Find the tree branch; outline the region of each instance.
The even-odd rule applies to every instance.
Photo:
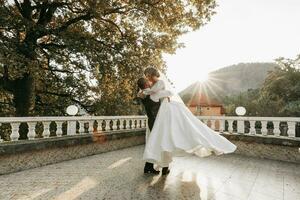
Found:
[[[56,29],[53,30],[53,32],[61,32],[65,30],[71,25],[76,23],[82,20],[89,20],[93,18],[93,17],[90,12],[87,12],[86,14],[76,17],[72,19],[71,19],[65,23],[60,27]]]
[[[53,16],[53,15],[58,7],[60,7],[64,6],[69,5],[69,3],[59,2],[47,3],[49,2],[45,2],[43,3],[33,7],[35,9],[41,10],[40,11],[40,16],[37,23],[38,24],[44,25],[50,22]]]
[[[120,33],[122,37],[124,37],[124,33],[123,33],[118,25],[112,21],[108,19],[100,18],[100,20],[107,22],[111,24],[115,27],[117,28],[117,29]]]
[[[33,6],[32,8],[30,0],[24,0],[23,3],[20,4],[18,1],[19,0],[14,0],[15,3],[19,11],[23,17],[31,21],[32,21],[31,14],[32,14]]]
[[[23,11],[18,1],[16,0],[14,0],[15,3],[21,15],[23,12]]]
[[[40,43],[42,44],[38,44],[43,48],[48,49],[49,47],[62,48],[62,49],[68,47],[66,45],[62,45],[53,43],[46,43],[48,44]]]
[[[73,98],[71,97],[74,95],[65,93],[64,94],[60,93],[52,92],[48,91],[44,91],[38,90],[40,91],[36,91],[39,93],[52,95],[62,97],[68,98],[72,101],[79,104],[81,106],[88,111],[90,107],[91,109],[92,105],[86,105],[84,104],[80,101]]]

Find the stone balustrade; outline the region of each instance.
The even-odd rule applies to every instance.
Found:
[[[146,128],[147,120],[146,116],[73,116],[75,117],[70,116],[66,117],[0,117],[0,133],[2,132],[2,138],[0,142],[11,141],[17,141],[20,137],[20,125],[23,124],[28,140],[34,140],[39,138],[58,137],[82,134],[90,134],[94,132],[117,131],[117,130],[140,129]],[[237,134],[242,134],[264,136],[287,137],[292,138],[296,138],[296,125],[300,123],[300,118],[288,117],[249,117],[215,116],[196,116],[211,128],[222,133]]]
[[[29,140],[35,140],[41,138],[58,137],[74,135],[87,134],[112,131],[128,130],[145,129],[147,124],[147,120],[146,116],[79,116],[69,116],[67,117],[0,117],[0,134],[2,131],[2,138],[0,142],[14,141],[18,141],[22,132],[20,126],[24,129],[23,131]]]
[[[2,140],[0,143],[0,175],[64,161],[74,159],[143,144],[145,143],[145,137],[147,122],[147,116],[78,116],[73,117],[24,117],[20,118],[14,117],[0,117],[0,132]],[[299,154],[300,140],[299,135],[295,129],[300,122],[300,118],[280,118],[258,117],[238,117],[216,116],[198,116],[199,120],[201,120],[213,129],[219,132],[238,147],[235,153],[240,155],[300,163],[300,152]]]
[[[300,129],[299,128],[300,118],[290,117],[254,117],[220,116],[197,116],[200,120],[206,124],[211,128],[222,133],[237,134],[253,135],[262,136],[267,136],[265,137],[272,136],[286,138],[286,137],[291,138],[296,138],[296,128]]]

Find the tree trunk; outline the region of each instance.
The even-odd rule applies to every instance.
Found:
[[[29,116],[31,115],[33,110],[34,110],[35,100],[35,89],[34,78],[29,74],[25,74],[23,77],[14,81],[14,86],[13,90],[14,102],[16,111],[15,116],[20,117],[24,117]],[[27,139],[28,127],[26,123],[21,123],[20,128],[20,138],[18,139]]]

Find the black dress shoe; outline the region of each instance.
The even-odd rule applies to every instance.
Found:
[[[162,170],[162,175],[166,175],[170,173],[170,171],[168,167],[164,167]]]
[[[158,174],[161,172],[154,170],[156,169],[144,169],[144,173],[147,174]]]

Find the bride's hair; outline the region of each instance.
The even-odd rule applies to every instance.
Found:
[[[144,74],[147,75],[153,76],[160,77],[160,73],[159,72],[156,68],[152,67],[149,67],[144,70]]]

